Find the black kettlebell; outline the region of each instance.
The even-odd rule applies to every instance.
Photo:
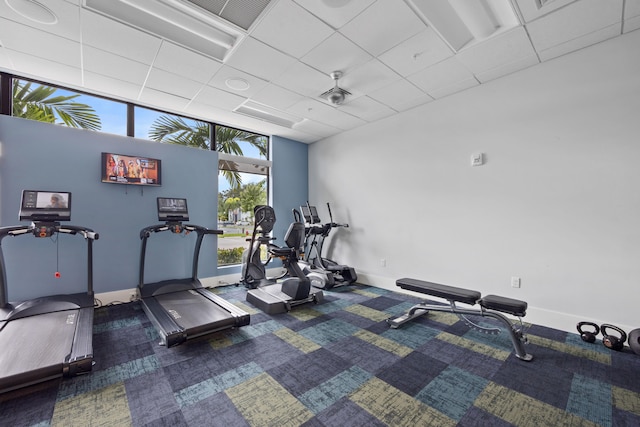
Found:
[[[592,322],[588,322],[584,321],[577,324],[577,330],[579,331],[581,339],[586,342],[591,343],[595,343],[596,337],[600,331],[600,327],[596,324]],[[594,331],[584,331],[583,328],[585,326],[589,326],[594,328]]]
[[[627,336],[625,332],[621,329],[613,325],[607,324],[602,324],[600,327],[603,337],[602,341],[604,346],[613,350],[620,351],[623,349],[625,341],[627,340]],[[607,332],[607,329],[612,329],[616,331],[620,336],[618,337],[609,335]]]

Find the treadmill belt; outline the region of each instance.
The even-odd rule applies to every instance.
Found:
[[[8,322],[0,334],[0,378],[4,379],[15,375],[19,376],[36,370],[41,372],[50,370],[49,376],[62,376],[62,366],[66,356],[70,354],[75,331],[78,314],[78,310],[67,310],[18,319]]]
[[[183,291],[170,293],[155,296],[156,299],[175,321],[179,325],[186,330],[188,334],[193,333],[197,334],[202,330],[215,330],[234,326],[236,322],[236,318],[229,312],[203,296],[194,290]]]

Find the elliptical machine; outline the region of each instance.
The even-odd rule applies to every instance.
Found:
[[[328,258],[322,256],[324,242],[333,228],[342,227],[348,228],[349,224],[342,224],[334,222],[333,219],[330,204],[327,204],[330,219],[329,223],[322,224],[316,208],[307,202],[306,206],[301,206],[301,210],[305,223],[305,231],[304,256],[303,260],[309,266],[309,270],[304,272],[308,274],[314,272],[325,275],[324,286],[314,285],[323,289],[329,289],[336,286],[345,285],[353,283],[357,280],[357,275],[355,271],[352,267],[338,263]]]
[[[243,255],[243,263],[241,283],[249,288],[246,300],[268,314],[276,314],[290,311],[293,306],[310,302],[317,303],[323,301],[323,294],[321,290],[312,287],[310,281],[301,270],[297,263],[303,247],[305,236],[305,225],[301,222],[294,222],[290,224],[284,238],[286,247],[280,247],[270,242],[275,239],[269,236],[276,221],[275,213],[272,207],[265,205],[259,205],[254,208],[255,223],[248,250]],[[280,258],[286,270],[286,274],[273,278],[267,278],[266,273],[266,265],[274,258]],[[262,245],[267,247],[268,258],[266,262],[262,262],[261,255]],[[286,275],[290,276],[280,282],[276,281]]]

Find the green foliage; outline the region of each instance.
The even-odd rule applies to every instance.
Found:
[[[254,207],[257,205],[263,205],[267,203],[266,196],[266,178],[258,183],[250,183],[244,186],[241,192],[240,198],[241,204],[241,209],[245,212],[253,212]]]
[[[149,132],[149,138],[156,141],[160,141],[197,148],[210,149],[210,138],[209,125],[204,122],[195,122],[195,126],[187,123],[182,117],[176,116],[160,116],[152,125]]]
[[[242,254],[245,248],[239,247],[238,248],[226,249],[218,249],[218,265],[225,265],[242,264]]]
[[[187,146],[207,149],[211,148],[210,127],[208,123],[197,121],[193,124],[189,124],[182,117],[164,115],[155,120],[149,132],[149,138],[155,141],[167,142]],[[266,157],[267,151],[268,137],[232,128],[221,126],[216,126],[216,149],[221,152],[236,155],[244,155],[239,143],[244,140],[257,148],[262,156]],[[222,172],[232,188],[240,188],[242,184],[241,173],[222,166]]]
[[[63,124],[69,127],[99,131],[101,127],[101,120],[92,107],[86,104],[71,101],[81,95],[78,94],[67,96],[53,96],[59,88],[41,85],[32,87],[32,82],[25,82],[15,78],[13,82],[12,107],[12,116],[56,124]]]

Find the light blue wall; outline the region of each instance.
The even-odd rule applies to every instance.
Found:
[[[23,189],[65,191],[72,192],[72,215],[70,223],[94,229],[101,236],[94,244],[94,291],[98,293],[134,288],[138,284],[140,249],[139,231],[143,228],[157,223],[156,197],[187,197],[191,223],[215,229],[217,222],[217,153],[138,139],[75,129],[0,115],[0,226],[17,225],[21,193]],[[57,239],[37,239],[30,236],[8,237],[1,241],[6,263],[10,300],[19,300],[60,293],[80,292],[86,288],[86,244],[81,237],[62,235]],[[307,145],[275,136],[272,140],[272,201],[278,220],[274,234],[279,245],[292,218],[291,209],[303,203],[308,198]],[[190,277],[195,235],[177,235],[166,232],[152,235],[148,241],[145,275],[145,282],[176,278]],[[162,160],[162,187],[141,187],[101,183],[101,153],[105,151],[158,158]],[[241,272],[239,267],[217,269],[217,244],[215,236],[206,236],[200,253],[199,278]],[[61,271],[62,278],[54,279],[55,270]]]
[[[72,211],[70,224],[81,225],[94,229],[101,236],[94,244],[94,288],[96,293],[134,288],[138,281],[140,246],[139,232],[144,227],[157,223],[156,197],[187,197],[191,223],[215,229],[217,214],[217,153],[213,152],[58,126],[0,115],[0,226],[17,225],[21,193],[22,189],[65,191],[72,192]],[[86,286],[86,244],[81,237],[62,235],[57,241],[26,236],[5,238],[2,243],[7,269],[10,300],[19,300],[44,295],[82,291]],[[152,235],[148,242],[145,281],[190,277],[195,234],[187,236],[166,232]],[[102,151],[152,157],[162,159],[162,187],[145,187],[100,183]],[[206,236],[201,252],[199,277],[216,276],[217,252],[216,236]],[[57,264],[63,277],[54,279]]]
[[[284,245],[283,238],[293,218],[292,209],[298,208],[308,200],[308,145],[281,137],[273,136],[272,141],[272,152],[273,168],[271,173],[272,177],[272,202],[277,218],[273,236],[278,237],[274,243],[280,246]]]

